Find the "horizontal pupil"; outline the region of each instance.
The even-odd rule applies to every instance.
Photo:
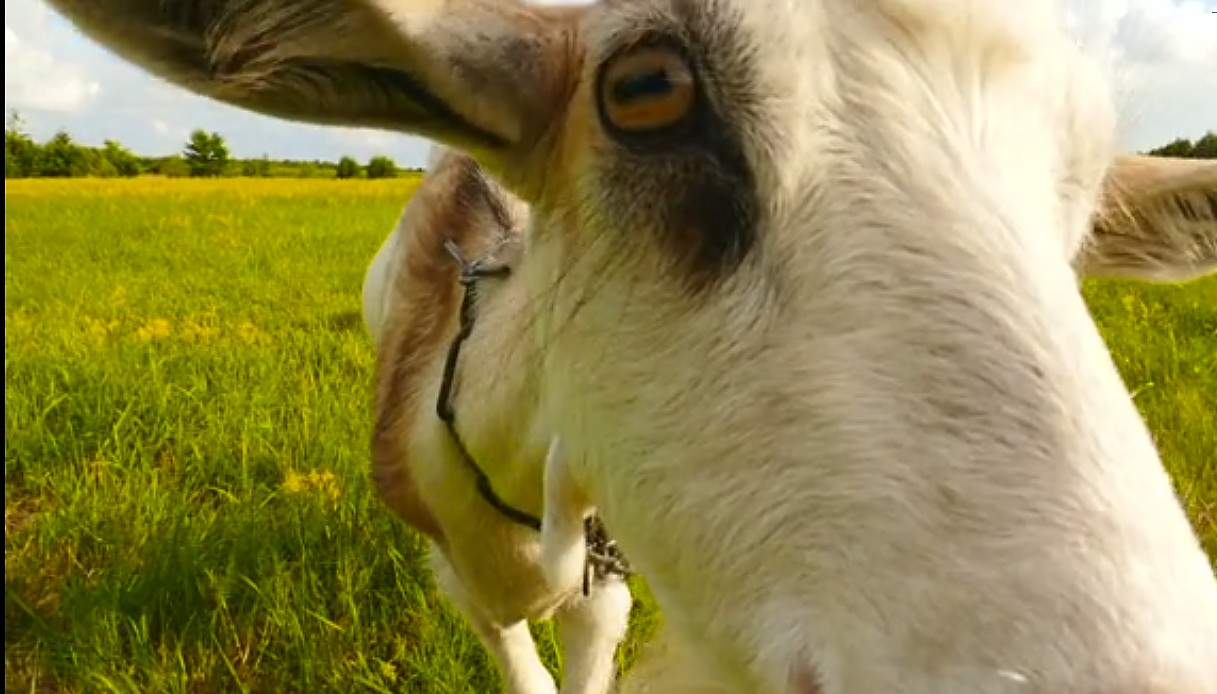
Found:
[[[659,68],[650,72],[631,75],[620,80],[613,86],[613,96],[615,101],[628,103],[636,100],[665,95],[672,90],[672,84],[666,70]]]

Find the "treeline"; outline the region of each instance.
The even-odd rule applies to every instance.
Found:
[[[1210,131],[1194,142],[1184,138],[1180,138],[1166,145],[1150,150],[1147,154],[1159,156],[1176,157],[1199,159],[1217,159],[1217,132]]]
[[[277,177],[300,178],[391,178],[416,169],[401,169],[387,156],[375,156],[364,165],[350,157],[344,157],[337,162],[281,160],[268,158],[242,159],[231,157],[225,139],[218,133],[195,129],[179,154],[160,157],[138,156],[116,141],[108,140],[99,148],[76,143],[67,132],[60,131],[45,142],[39,144],[25,131],[20,116],[14,112],[7,119],[5,131],[5,178],[54,177],[132,177],[142,175],[156,175],[168,177]]]
[[[344,157],[337,162],[313,161],[273,160],[265,156],[255,159],[239,159],[231,157],[224,139],[219,133],[194,130],[181,153],[163,157],[145,157],[136,155],[116,141],[108,140],[99,148],[77,144],[66,132],[60,131],[44,143],[37,143],[25,132],[19,115],[13,111],[6,122],[5,137],[5,178],[48,177],[131,177],[148,174],[169,177],[274,177],[313,178],[391,178],[415,169],[399,169],[391,158],[383,156],[372,157],[364,166],[351,157]],[[1152,155],[1217,160],[1217,132],[1209,132],[1195,141],[1181,138],[1146,153]]]

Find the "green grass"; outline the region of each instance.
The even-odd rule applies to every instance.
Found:
[[[423,543],[383,508],[368,485],[371,353],[358,311],[363,269],[397,216],[415,182],[257,181],[76,181],[5,182],[5,455],[6,691],[153,692],[456,692],[496,690],[500,686],[486,655],[456,613],[444,604],[423,564]],[[1179,288],[1109,283],[1088,286],[1090,301],[1212,557],[1217,555],[1217,405],[1217,279]],[[624,663],[655,622],[653,605],[642,598]],[[546,662],[557,663],[550,629],[535,629]]]

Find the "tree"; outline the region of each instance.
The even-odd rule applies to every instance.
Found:
[[[24,131],[24,123],[17,111],[11,110],[7,119],[5,133],[5,178],[22,178],[36,175],[41,167],[41,147]]]
[[[1209,131],[1194,143],[1190,154],[1192,158],[1203,159],[1217,159],[1217,131]]]
[[[76,144],[65,131],[60,130],[43,146],[39,174],[48,177],[81,177],[89,174],[88,158],[85,150]]]
[[[113,168],[116,175],[126,177],[135,177],[141,172],[140,160],[132,153],[115,140],[106,140],[101,151],[103,159]]]
[[[214,132],[208,133],[201,129],[197,129],[192,132],[189,140],[183,152],[183,156],[189,168],[190,175],[196,177],[214,177],[222,175],[229,159],[229,154],[225,141],[219,133]]]
[[[392,159],[386,156],[376,156],[371,159],[366,168],[366,174],[369,179],[389,178],[397,176],[396,166]]]
[[[1170,143],[1155,149],[1149,151],[1148,154],[1156,156],[1171,157],[1190,157],[1193,147],[1192,143],[1187,138],[1178,138]]]
[[[268,177],[270,174],[270,162],[267,155],[263,153],[262,158],[245,160],[241,165],[241,175],[247,177]]]
[[[24,127],[24,120],[20,114],[16,109],[10,109],[6,121],[6,126],[5,131],[14,133],[27,134]]]
[[[337,164],[336,177],[340,179],[346,179],[355,178],[360,175],[360,168],[356,160],[348,156],[343,156]]]
[[[191,175],[191,169],[181,156],[178,155],[162,158],[155,166],[156,171],[161,175],[171,178],[185,177]]]
[[[81,147],[85,160],[85,175],[92,176],[109,178],[118,176],[119,172],[116,166],[108,159],[103,150],[85,147]]]

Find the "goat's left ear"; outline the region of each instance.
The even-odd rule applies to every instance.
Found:
[[[249,110],[281,118],[323,124],[379,128],[424,136],[468,151],[496,173],[518,178],[527,175],[540,145],[566,106],[579,65],[577,34],[584,7],[540,7],[518,0],[48,0],[49,4],[91,38],[136,65],[196,93]]]
[[[1095,216],[1093,233],[1074,261],[1079,273],[1085,276],[1119,277],[1158,282],[1185,282],[1217,271],[1217,161],[1144,156],[1124,156],[1117,158],[1107,177],[1099,206]]]

